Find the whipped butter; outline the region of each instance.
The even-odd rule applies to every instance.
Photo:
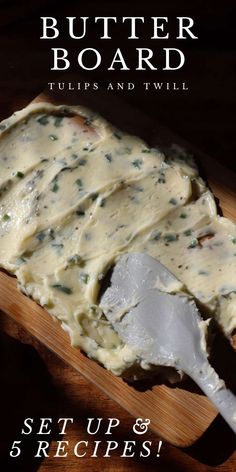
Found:
[[[198,171],[192,159],[185,157],[179,148],[164,153],[155,148],[150,148],[141,139],[126,134],[116,129],[99,116],[81,107],[56,106],[46,103],[36,103],[29,106],[0,123],[0,266],[16,275],[20,289],[45,307],[48,312],[60,321],[63,327],[69,332],[72,344],[81,348],[90,356],[119,376],[139,361],[130,348],[122,342],[102,312],[98,302],[99,291],[106,273],[120,255],[126,252],[144,252],[156,258],[170,270],[198,303],[204,313],[216,318],[226,335],[230,337],[236,327],[236,226],[228,219],[218,216],[213,195],[199,176]]]

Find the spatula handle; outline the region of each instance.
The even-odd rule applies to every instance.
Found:
[[[222,416],[234,432],[236,435],[236,396],[228,389],[226,387],[224,383],[206,359],[203,364],[199,367],[188,373],[198,385],[201,389],[209,398],[216,407]]]

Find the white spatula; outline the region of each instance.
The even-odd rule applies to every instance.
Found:
[[[171,272],[156,260],[145,254],[131,254],[121,256],[113,271],[110,285],[101,298],[100,305],[108,319],[123,341],[128,344],[141,359],[154,365],[171,366],[188,374],[211,400],[236,434],[236,398],[230,390],[226,388],[223,382],[209,363],[205,347],[205,335],[202,327],[203,321],[195,304],[188,296],[166,293],[174,290],[181,284]]]

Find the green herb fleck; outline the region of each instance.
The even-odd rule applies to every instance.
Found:
[[[131,233],[125,238],[127,242],[128,241],[132,238],[132,233]]]
[[[176,234],[166,234],[164,237],[164,239],[167,243],[174,242],[178,240],[178,235]]]
[[[78,162],[78,166],[85,166],[87,163],[88,162],[84,159],[80,159]]]
[[[80,267],[84,265],[84,262],[81,256],[77,254],[73,255],[73,256],[68,258],[68,263],[73,266],[73,265],[77,265],[80,266]]]
[[[196,238],[195,237],[191,242],[189,246],[188,245],[188,249],[194,248],[198,246],[199,244],[198,240]]]
[[[102,198],[100,204],[99,205],[100,207],[104,207],[106,202],[106,199],[104,198]]]
[[[209,272],[204,270],[199,270],[198,273],[200,275],[209,276]]]
[[[24,177],[24,173],[23,173],[19,171],[17,171],[16,176],[17,178],[22,179]]]
[[[177,205],[178,201],[174,198],[172,197],[169,201],[169,203],[173,205]]]
[[[90,197],[92,201],[94,201],[98,198],[99,194],[97,193],[92,193]]]
[[[37,122],[41,125],[46,126],[49,122],[49,120],[48,115],[44,115],[38,119]]]
[[[184,235],[186,236],[190,236],[192,234],[192,230],[190,229],[188,229],[184,231]]]
[[[20,256],[22,257],[17,258],[16,263],[18,264],[22,264],[26,262],[26,258],[25,260],[24,257]]]
[[[151,235],[151,240],[154,241],[159,241],[161,237],[162,232],[161,234],[161,232],[157,232]]]
[[[46,236],[44,231],[39,232],[36,236],[36,240],[37,238],[39,242],[40,240],[40,242],[44,240]]]
[[[140,169],[141,169],[143,162],[141,159],[137,159],[133,161],[132,160],[132,165],[137,168]]]
[[[90,279],[90,278],[89,274],[85,273],[82,273],[80,276],[81,279],[84,284],[88,284],[88,283]]]
[[[185,219],[189,216],[185,213],[181,213],[180,216],[180,218]]]
[[[56,288],[55,289],[68,295],[72,294],[72,289],[66,286],[59,284],[56,284],[52,285],[52,288]]]
[[[232,238],[232,243],[235,244],[236,244],[236,237]]]
[[[80,217],[84,217],[85,215],[85,211],[81,209],[77,209],[76,211],[76,215]]]
[[[50,140],[54,141],[58,140],[58,137],[56,135],[52,134],[50,134],[49,137]]]
[[[79,177],[75,182],[78,187],[81,188],[83,187],[83,184],[81,179]]]
[[[54,183],[53,188],[52,186],[51,191],[55,193],[58,192],[59,188],[59,185],[56,183]]]
[[[62,116],[56,116],[55,119],[54,123],[55,127],[60,127],[61,125],[61,123],[64,117]]]
[[[112,161],[112,154],[111,153],[107,153],[106,155],[105,153],[105,159],[106,157],[107,161],[111,163]]]
[[[28,251],[28,250],[24,252],[21,257],[23,259],[26,261],[26,258],[30,258],[32,255],[32,251]]]
[[[49,238],[52,240],[56,239],[55,238],[55,230],[52,228],[50,228],[49,231]]]
[[[151,153],[151,149],[147,148],[146,148],[142,150],[142,153]]]
[[[4,222],[5,221],[9,221],[11,218],[9,214],[4,214],[2,218]]]
[[[94,315],[96,313],[99,307],[96,305],[90,305],[90,309]]]
[[[63,249],[64,248],[64,244],[57,243],[53,243],[51,244],[52,246],[53,247],[57,249]]]
[[[141,186],[137,186],[133,187],[135,191],[139,192],[143,192],[144,190],[145,189]]]

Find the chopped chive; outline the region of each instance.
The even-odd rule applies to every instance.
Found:
[[[60,116],[56,116],[55,119],[54,123],[55,127],[60,127],[62,121],[64,117]]]
[[[48,115],[44,115],[38,119],[37,120],[38,123],[44,126],[46,126],[49,122],[49,120]]]
[[[141,167],[143,163],[144,162],[140,159],[135,159],[137,160],[132,161],[132,165],[137,168],[140,169],[141,169]]]
[[[56,183],[55,182],[51,190],[51,191],[55,193],[58,192],[59,188],[59,185]]]
[[[81,209],[77,209],[79,210],[76,210],[76,215],[80,217],[86,216],[85,215],[85,211]]]
[[[192,234],[192,230],[190,229],[188,229],[184,231],[184,235],[186,236],[190,236]]]
[[[4,222],[5,221],[9,221],[11,218],[9,214],[4,214],[2,218]]]
[[[82,281],[84,284],[88,284],[90,278],[89,274],[85,273],[84,273],[80,275],[80,277]]]
[[[60,249],[64,248],[64,244],[56,243],[52,243],[51,246],[55,248]]]
[[[94,201],[98,198],[99,194],[97,193],[92,193],[90,197],[92,201]]]
[[[81,266],[85,263],[84,262],[81,256],[77,254],[73,255],[73,256],[68,258],[68,263],[71,265],[76,265]]]
[[[127,242],[128,241],[132,238],[132,233],[131,233],[125,238]]]
[[[180,218],[185,219],[189,216],[185,213],[181,213],[180,216]]]
[[[80,189],[81,187],[82,189],[83,185],[82,181],[79,177],[75,182]]]
[[[104,198],[102,198],[100,204],[99,205],[100,207],[104,207],[106,202],[106,199]]]
[[[53,141],[58,140],[58,137],[56,135],[52,134],[50,134],[49,137],[49,139]]]
[[[209,274],[209,272],[204,270],[199,270],[198,273],[199,275],[203,275],[208,276]]]
[[[135,185],[134,190],[138,192],[143,192],[144,190],[145,189],[141,186],[136,186]]]
[[[55,289],[68,295],[72,294],[72,289],[66,286],[59,284],[56,284],[52,285],[52,288],[56,288]]]
[[[111,163],[112,161],[112,154],[111,153],[107,153],[106,155],[105,153],[105,159],[106,157],[107,161]]]
[[[32,256],[33,252],[28,250],[26,250],[22,255],[21,257],[24,258],[28,258]]]
[[[151,153],[151,149],[146,148],[141,151],[143,153]]]
[[[151,241],[159,241],[161,237],[162,232],[161,234],[161,232],[157,232],[151,235]]]
[[[232,243],[235,244],[236,244],[236,237],[232,238]]]
[[[172,242],[174,242],[178,240],[178,235],[176,234],[166,234],[164,237],[164,239],[167,243]]]
[[[88,162],[84,159],[80,159],[78,162],[78,165],[81,166],[85,166],[87,163]]]
[[[191,242],[189,246],[188,245],[188,250],[190,248],[194,248],[198,246],[199,244],[198,240],[195,238],[191,241]]]
[[[178,203],[176,199],[172,197],[169,201],[169,203],[173,205],[177,205],[177,203]]]
[[[38,241],[43,241],[44,240],[46,236],[44,231],[39,232],[36,236],[36,239],[40,240]]]
[[[90,305],[90,310],[94,313],[96,313],[98,308],[98,306],[96,305]]]
[[[22,179],[24,177],[24,173],[23,173],[19,171],[17,171],[16,176],[17,178]]]
[[[56,239],[55,238],[55,230],[52,228],[50,228],[49,233],[49,238],[52,240]]]
[[[26,258],[25,260],[23,256],[22,256],[18,258],[17,257],[16,263],[18,264],[22,264],[26,262]]]

